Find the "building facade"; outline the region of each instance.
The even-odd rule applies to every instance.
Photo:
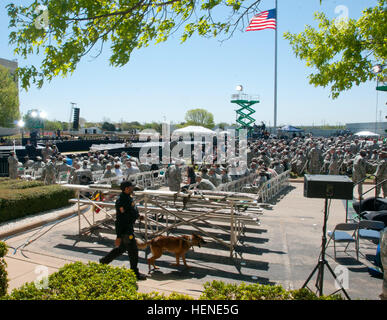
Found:
[[[386,131],[387,129],[387,122],[368,122],[366,123],[350,123],[346,124],[346,129],[353,133],[356,133],[360,131],[370,131],[376,133],[380,135],[385,136],[387,135]]]
[[[4,66],[5,67],[10,70],[11,73],[15,73],[14,72],[18,66],[18,65],[17,61],[13,61],[1,58],[0,59],[0,65]]]

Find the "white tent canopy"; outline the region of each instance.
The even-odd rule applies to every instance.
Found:
[[[173,131],[173,135],[184,134],[190,133],[194,133],[208,135],[216,135],[216,132],[201,126],[189,126],[179,129],[177,129]]]
[[[369,131],[361,131],[359,132],[358,132],[354,134],[355,136],[366,137],[376,137],[380,136],[379,134]]]

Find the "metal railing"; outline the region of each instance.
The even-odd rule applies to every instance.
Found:
[[[261,185],[256,187],[259,189],[253,193],[258,194],[259,198],[264,203],[272,199],[287,186],[289,185],[290,169],[281,174],[268,180]],[[221,184],[216,190],[223,191],[242,192],[245,187],[250,185],[254,186],[253,184],[259,175],[257,173],[253,173],[248,176],[225,184]]]
[[[378,182],[377,183],[377,178],[375,178],[375,182],[376,182],[374,186],[368,190],[364,192],[360,195],[359,204],[359,210],[361,210],[361,203],[364,195],[375,189],[375,199],[376,199],[378,195],[377,188],[387,181],[387,179],[382,180],[384,181]],[[358,184],[362,183],[367,179],[371,178],[371,176],[366,176],[366,177],[359,181],[354,184],[353,188],[355,188]],[[348,200],[346,200],[346,223],[348,220]],[[352,218],[351,220],[353,220]]]

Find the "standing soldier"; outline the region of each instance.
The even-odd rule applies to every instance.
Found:
[[[330,158],[328,170],[329,170],[328,173],[330,175],[338,175],[339,173],[339,159],[334,147],[333,146],[330,150]]]
[[[312,147],[308,154],[309,167],[308,170],[310,174],[319,174],[321,169],[321,153],[320,148],[319,150],[314,142],[312,145]]]
[[[44,180],[45,184],[54,184],[56,181],[56,172],[57,174],[55,162],[56,158],[54,157],[50,157],[50,162],[49,160],[43,170],[43,172]]]
[[[45,148],[43,148],[41,152],[44,163],[45,162],[50,159],[50,158],[53,154],[53,150],[50,147],[48,143],[47,142]]]
[[[387,179],[387,162],[386,160],[387,156],[387,152],[382,152],[380,155],[380,160],[377,167],[375,174],[375,183],[378,184]],[[376,196],[378,197],[380,193],[381,187],[383,190],[383,197],[386,198],[387,192],[387,181],[376,187]]]
[[[218,187],[222,182],[222,177],[217,174],[216,173],[215,169],[213,168],[212,167],[209,171],[209,177],[210,175],[209,181],[210,181],[216,186],[214,187]]]
[[[16,179],[18,174],[17,175],[18,164],[18,160],[15,151],[11,151],[10,154],[9,158],[8,156],[9,171],[9,175],[10,179]]]
[[[361,150],[359,154],[355,158],[353,164],[353,166],[352,179],[355,184],[358,183],[358,196],[359,200],[361,199],[363,191],[363,181],[361,180],[365,179],[366,175],[366,171],[367,163],[365,158],[367,153],[363,150]]]
[[[166,177],[168,185],[170,191],[175,191],[179,192],[180,190],[180,183],[182,182],[182,178],[180,168],[179,169],[177,162],[175,165],[175,162],[172,162],[172,163],[168,168],[166,172]]]

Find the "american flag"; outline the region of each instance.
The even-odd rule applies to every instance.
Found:
[[[254,16],[251,20],[247,28],[246,27],[246,31],[256,31],[266,29],[276,29],[276,9],[270,9],[272,10],[264,11]]]

